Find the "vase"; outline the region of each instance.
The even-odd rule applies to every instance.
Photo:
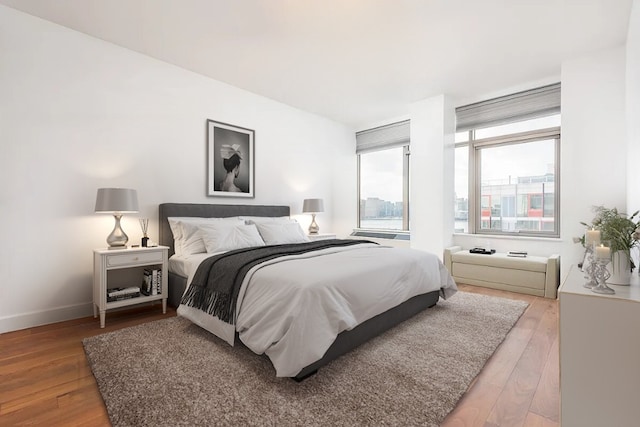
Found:
[[[631,276],[631,269],[629,261],[629,257],[627,253],[623,251],[617,251],[612,254],[611,263],[607,267],[611,273],[611,277],[607,281],[608,284],[627,286],[630,286]]]

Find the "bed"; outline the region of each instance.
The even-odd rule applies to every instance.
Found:
[[[436,304],[440,296],[447,297],[456,292],[455,283],[440,261],[436,259],[438,264],[436,268],[439,282],[436,289],[414,295],[392,307],[366,317],[366,319],[339,332],[325,351],[324,349],[310,360],[308,354],[300,355],[305,362],[289,371],[279,368],[278,362],[271,353],[266,352],[272,360],[278,376],[290,376],[297,380],[301,380],[317,372],[319,368],[361,344],[421,311]],[[233,205],[166,203],[159,206],[159,243],[169,247],[169,304],[175,307],[180,307],[179,314],[184,315],[195,323],[208,329],[199,322],[200,317],[192,318],[191,308],[179,305],[189,280],[199,263],[209,257],[202,253],[187,260],[186,266],[172,261],[183,257],[175,256],[174,236],[168,218],[212,218],[255,217],[274,218],[289,217],[289,206]],[[350,256],[357,258],[362,251],[381,253],[377,248],[370,247],[373,243],[336,241],[336,245],[349,245],[349,248],[328,248],[322,249],[330,254],[323,258]],[[240,342],[259,353],[250,343],[243,342],[244,337],[235,331],[235,337],[224,336],[211,331],[229,343]],[[333,253],[342,251],[350,253],[343,255]],[[265,272],[276,267],[264,267]],[[306,259],[307,255],[298,255]],[[313,335],[305,331],[305,335]]]

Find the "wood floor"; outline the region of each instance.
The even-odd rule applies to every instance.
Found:
[[[559,386],[558,301],[554,300],[464,285],[459,285],[460,290],[527,301],[530,305],[501,345],[490,359],[456,407],[443,422],[442,426],[483,426],[488,427],[503,426],[550,427],[560,425],[559,420],[560,401]]]
[[[100,329],[98,320],[91,317],[8,333],[0,335],[0,426],[40,425],[89,426],[110,426],[105,407],[86,359],[81,342],[83,338],[175,315],[175,311],[168,309],[167,315],[162,315],[159,305],[107,314],[106,329]],[[530,305],[454,410],[446,419],[442,426],[512,426],[543,427],[559,425],[559,377],[557,301],[469,286],[460,285],[461,290],[528,301]]]

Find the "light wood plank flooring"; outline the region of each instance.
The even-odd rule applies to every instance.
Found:
[[[0,335],[0,426],[36,425],[93,426],[108,426],[109,422],[105,407],[86,359],[81,342],[83,338],[175,315],[175,310],[169,309],[167,315],[162,315],[159,306],[155,305],[121,312],[108,312],[105,329],[99,329],[99,320],[89,317]],[[557,301],[476,287],[460,285],[461,290],[527,301],[531,304],[445,422],[443,426],[508,426],[547,427],[559,425],[559,375]]]
[[[483,426],[487,427],[502,426],[550,427],[559,425],[559,363],[558,340],[558,301],[553,300],[465,285],[459,285],[460,290],[527,301],[530,305],[503,342],[490,359],[456,407],[445,420],[442,426]]]

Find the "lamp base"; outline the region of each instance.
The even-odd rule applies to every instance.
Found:
[[[128,237],[121,227],[120,222],[122,215],[120,214],[114,214],[115,221],[115,225],[113,230],[107,238],[107,242],[109,246],[109,249],[125,249],[128,241]]]
[[[309,234],[318,234],[319,232],[319,227],[315,219],[315,213],[313,213],[312,216],[312,221],[310,225],[308,230]]]

